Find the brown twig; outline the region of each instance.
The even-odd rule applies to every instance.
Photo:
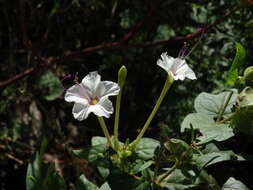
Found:
[[[135,25],[131,31],[124,36],[121,40],[114,42],[108,43],[86,48],[80,51],[76,51],[68,53],[61,57],[47,58],[40,58],[45,61],[40,66],[36,67],[32,67],[18,74],[11,78],[4,81],[0,82],[0,88],[3,88],[10,84],[31,74],[34,73],[39,70],[43,67],[46,67],[54,64],[55,63],[59,63],[64,61],[70,58],[85,56],[96,52],[100,50],[120,48],[141,48],[160,45],[166,44],[167,45],[178,43],[180,43],[191,40],[199,36],[203,33],[203,29],[205,33],[206,32],[223,21],[230,16],[236,11],[240,9],[242,7],[240,5],[234,6],[231,10],[215,21],[211,23],[204,28],[195,32],[195,33],[188,34],[184,36],[179,36],[169,40],[153,41],[135,44],[130,44],[128,43],[141,28],[146,21],[142,21]],[[150,16],[154,13],[151,11]],[[148,17],[144,20],[148,20],[149,17]]]

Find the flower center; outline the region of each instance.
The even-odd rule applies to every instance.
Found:
[[[90,104],[93,105],[97,104],[98,102],[99,101],[95,98],[91,100]]]

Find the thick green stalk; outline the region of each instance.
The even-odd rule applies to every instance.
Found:
[[[120,110],[120,106],[122,94],[123,87],[125,83],[125,81],[127,74],[127,70],[125,66],[122,66],[119,71],[118,74],[118,84],[120,87],[120,91],[118,95],[117,94],[116,107],[115,115],[114,130],[115,144],[115,148],[117,151],[119,146],[118,133],[119,126]]]
[[[216,122],[219,122],[221,119],[226,109],[226,107],[227,107],[230,100],[233,94],[233,91],[230,91],[227,98],[226,99],[225,103],[221,109],[220,111]]]
[[[113,146],[112,145],[109,133],[104,120],[103,117],[99,117],[98,115],[98,120],[102,129],[102,130],[104,134],[107,139],[109,146]]]
[[[130,145],[132,147],[133,147],[139,142],[149,126],[149,125],[153,119],[161,104],[167,92],[172,84],[174,80],[172,76],[169,74],[168,73],[167,78],[161,93],[149,117],[143,127],[141,131],[137,137]]]
[[[176,161],[174,165],[173,164],[172,168],[169,169],[171,170],[169,170],[159,179],[157,183],[159,184],[161,182],[166,178],[174,171],[176,171],[174,170],[178,168],[178,161]]]

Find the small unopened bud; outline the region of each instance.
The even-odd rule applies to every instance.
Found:
[[[252,85],[253,83],[253,66],[249,66],[251,67],[248,67],[245,69],[243,77],[246,84],[247,85]]]
[[[127,70],[125,66],[124,65],[119,69],[118,74],[118,84],[122,90],[123,85],[124,86],[127,75]]]

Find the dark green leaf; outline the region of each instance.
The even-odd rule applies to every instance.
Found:
[[[99,144],[85,149],[79,150],[73,150],[73,153],[77,156],[86,160],[90,162],[94,162],[100,158],[105,156],[104,155],[104,154],[106,150],[106,146],[102,144]]]
[[[32,158],[28,165],[26,176],[26,189],[29,190],[39,190],[42,184],[41,177],[41,167],[40,169],[41,162],[40,157],[38,151]]]

